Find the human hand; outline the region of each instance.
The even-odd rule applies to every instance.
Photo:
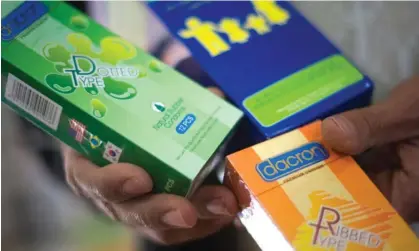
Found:
[[[201,186],[189,201],[179,196],[167,194],[150,194],[153,184],[150,176],[142,168],[126,163],[113,164],[100,168],[89,161],[67,146],[63,146],[64,163],[67,182],[76,194],[86,197],[107,215],[113,219],[119,221],[135,230],[149,239],[162,244],[176,244],[205,237],[217,231],[233,221],[238,209],[237,202],[231,191],[222,186]],[[218,90],[212,89],[216,94],[220,94]]]
[[[402,217],[409,223],[419,220],[419,75],[403,82],[395,88],[387,99],[380,103],[369,107],[350,111],[328,118],[322,123],[324,139],[335,149],[346,154],[356,155],[360,154],[356,159],[376,185],[389,200]]]

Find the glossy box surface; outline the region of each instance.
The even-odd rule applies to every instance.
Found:
[[[51,1],[30,1],[26,2],[2,2],[2,73],[7,79],[2,85],[2,100],[14,110],[47,132],[57,137],[100,166],[120,162],[133,163],[145,169],[153,179],[155,192],[164,192],[186,195],[194,185],[193,182],[201,179],[201,174],[209,172],[203,167],[214,164],[213,156],[225,140],[243,114],[239,110],[184,76],[105,28],[63,2]]]
[[[226,94],[247,116],[254,126],[253,135],[256,139],[261,140],[275,136],[303,125],[318,118],[323,118],[331,114],[369,104],[373,87],[372,82],[362,73],[326,38],[288,2],[280,1],[149,1],[148,5],[160,18],[175,37],[186,45],[193,56]]]
[[[386,199],[352,158],[335,152],[322,141],[320,121],[316,122],[228,156],[228,165],[224,182],[237,194],[242,210],[238,217],[263,250],[288,250],[307,251],[311,250],[356,251],[388,251],[386,250],[399,251],[419,250],[419,242],[415,235]]]

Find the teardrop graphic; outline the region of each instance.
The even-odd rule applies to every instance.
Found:
[[[76,88],[73,85],[72,80],[70,76],[65,76],[57,74],[48,74],[46,78],[46,82],[48,86],[49,86],[54,90],[60,93],[67,94],[74,92]]]
[[[76,29],[83,30],[87,29],[89,25],[88,19],[85,17],[81,15],[77,15],[72,17],[70,22],[72,26],[76,28]]]
[[[162,72],[163,67],[162,63],[161,63],[156,60],[152,60],[149,64],[149,68],[153,71],[158,73],[161,72]]]
[[[147,77],[147,71],[148,69],[142,65],[135,65],[131,66],[136,70],[139,72],[138,73],[137,78],[139,79]]]
[[[85,35],[86,34],[80,33],[71,33],[67,35],[67,40],[70,45],[75,49],[75,53],[73,54],[87,56],[93,58],[97,58],[99,55],[95,52],[93,50],[94,45],[90,38]]]
[[[121,38],[117,37],[106,37],[101,40],[100,45],[102,52],[100,53],[100,57],[101,61],[114,65],[118,65],[118,62],[134,58],[137,54],[136,48],[132,44]]]
[[[93,115],[98,118],[103,118],[105,116],[107,109],[107,108],[100,100],[96,99],[92,99],[91,102],[91,103],[93,110]]]
[[[136,96],[137,92],[137,91],[132,85],[122,81],[118,81],[111,78],[104,78],[104,86],[105,84],[104,90],[107,94],[114,98],[119,99],[130,99]]]
[[[94,85],[90,86],[92,87],[84,87],[85,91],[92,95],[98,95],[99,93],[99,92],[98,88]]]
[[[137,78],[143,78],[147,76],[147,72],[143,70],[141,70],[141,72],[140,70]]]
[[[157,112],[161,112],[160,113],[165,111],[166,110],[165,105],[159,102],[153,102],[152,105],[152,109]]]

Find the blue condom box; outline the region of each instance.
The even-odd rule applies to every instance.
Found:
[[[224,92],[231,101],[244,112],[252,124],[251,135],[258,142],[286,132],[318,119],[347,110],[364,106],[370,104],[373,88],[373,82],[357,69],[334,45],[288,2],[278,1],[233,1],[229,2],[217,1],[149,1],[148,5],[166,26],[171,33],[189,49],[194,58]]]

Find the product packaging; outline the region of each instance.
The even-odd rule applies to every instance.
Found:
[[[289,250],[304,251],[408,251],[419,250],[419,242],[415,235],[382,194],[352,158],[334,151],[322,140],[320,120],[308,125],[228,156],[225,182],[237,196],[241,210],[239,218],[263,251]]]
[[[245,113],[254,126],[250,136],[258,142],[273,137],[329,115],[369,104],[374,84],[348,60],[328,39],[288,2],[284,1],[148,1],[149,8],[155,12],[173,35],[187,47],[195,59],[223,91],[230,100]]]
[[[67,4],[59,1],[18,1],[14,2],[2,2],[2,74],[8,81],[2,81],[2,101],[18,113],[42,129],[78,151],[94,163],[100,166],[121,162],[131,163],[142,167],[151,175],[154,185],[154,192],[162,192],[184,195],[190,194],[220,159],[216,151],[222,151],[222,146],[242,116],[242,112],[199,85],[102,26]]]

